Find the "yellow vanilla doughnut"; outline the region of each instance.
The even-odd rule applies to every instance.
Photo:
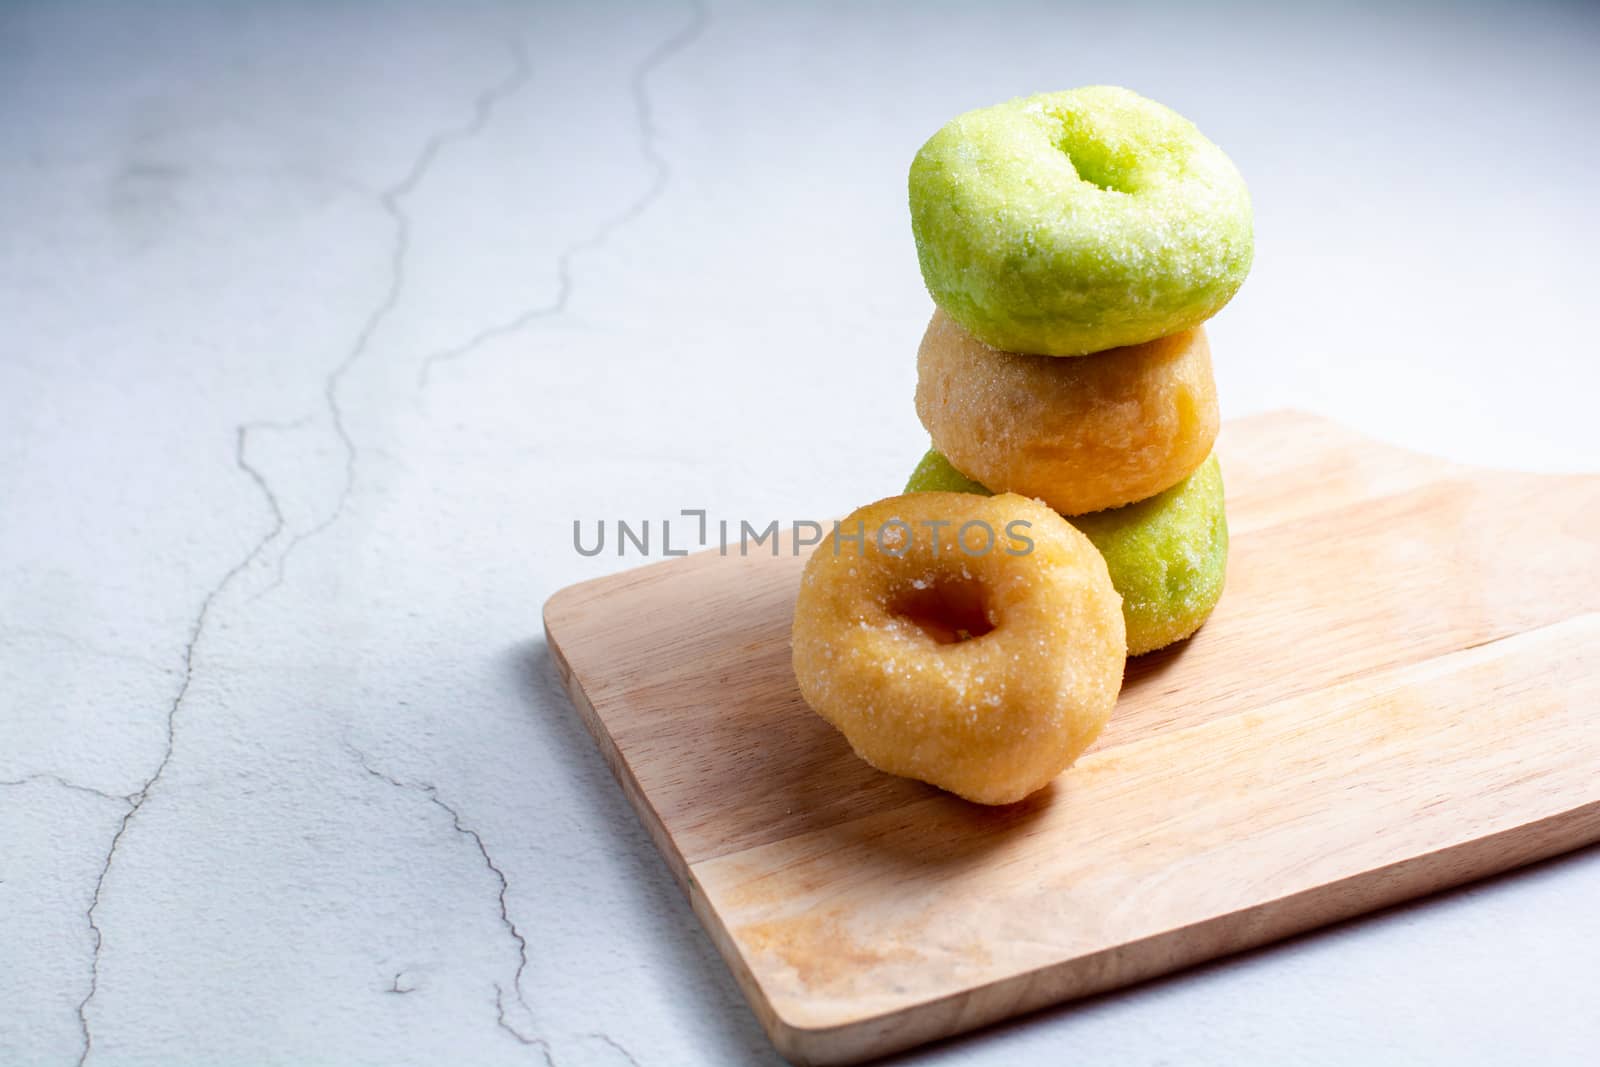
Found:
[[[882,771],[927,782],[982,804],[1014,803],[1045,785],[1082,753],[1104,727],[1120,688],[1126,648],[1122,606],[1100,554],[1085,536],[1043,504],[1014,494],[991,496],[935,492],[892,497],[856,510],[815,549],[804,570],[793,621],[793,668],[805,702],[842,732],[859,756]]]
[[[961,471],[989,488],[1038,498],[1066,516],[1114,508],[1158,494],[1193,473],[1210,453],[1219,423],[1209,346],[1201,326],[1146,343],[1069,359],[1004,352],[987,347],[940,310],[935,312],[919,349],[916,410],[937,448]]]

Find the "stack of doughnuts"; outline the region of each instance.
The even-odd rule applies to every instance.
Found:
[[[839,522],[806,563],[795,603],[791,656],[799,693],[870,764],[986,804],[1011,804],[1042,788],[1084,752],[1109,721],[1128,657],[1189,637],[1210,613],[1221,593],[1227,548],[1221,475],[1212,454],[1219,417],[1204,322],[1233,297],[1253,258],[1251,212],[1243,181],[1225,155],[1178,114],[1124,89],[1094,87],[1021,99],[959,116],[923,145],[910,171],[911,212],[922,272],[937,307],[920,347],[915,407],[934,444],[902,494],[869,504]]]
[[[1253,248],[1251,207],[1243,179],[1224,153],[1178,113],[1122,88],[1090,87],[1024,98],[961,115],[925,143],[910,169],[910,204],[921,269],[937,308],[919,349],[916,410],[934,445],[910,478],[906,491],[1013,492],[1040,500],[1084,532],[1104,556],[1123,605],[1129,656],[1149,652],[1189,636],[1205,621],[1222,593],[1228,539],[1220,471],[1211,451],[1220,422],[1205,322],[1233,296],[1249,271]]]

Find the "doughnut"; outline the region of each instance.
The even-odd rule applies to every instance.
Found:
[[[927,140],[914,159],[909,176],[910,211],[922,274],[934,301],[972,334],[999,350],[1073,356],[1146,342],[1193,327],[1223,308],[1249,272],[1253,254],[1252,210],[1244,181],[1228,157],[1180,114],[1124,88],[1095,86],[1016,99],[960,115]]]
[[[1204,623],[1220,598],[1224,583],[1229,540],[1220,467],[1214,453],[1191,476],[1155,497],[1114,509],[1075,517],[1068,520],[1088,537],[1105,559],[1112,583],[1121,596],[1129,656],[1159,649],[1191,635]],[[905,492],[963,492],[985,494],[989,491],[960,472],[937,450],[930,450],[915,469]]]
[[[996,492],[1009,491],[1040,499],[1065,516],[1098,511],[1144,499],[1165,490],[1193,472],[1210,452],[1219,423],[1209,346],[1202,326],[1142,344],[1070,360],[997,351],[984,345],[939,309],[933,316],[919,349],[915,410],[934,443],[958,469]]]
[[[981,804],[1011,804],[1047,784],[1077,757],[1103,729],[1120,689],[1126,650],[1122,610],[1102,557],[1087,538],[1046,506],[1014,494],[990,496],[937,492],[887,498],[852,512],[813,552],[804,569],[795,609],[792,637],[793,669],[805,702],[840,731],[861,759],[890,774],[919,779]]]
[[[1229,543],[1221,468],[1213,453],[1191,476],[1155,497],[1110,510],[1076,516],[1071,521],[1100,549],[1122,599],[1130,656],[1162,648],[1192,635],[1207,619],[1222,595]]]

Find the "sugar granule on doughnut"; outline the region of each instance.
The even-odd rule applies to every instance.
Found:
[[[960,470],[996,492],[1009,491],[1040,499],[1062,514],[1075,515],[1120,506],[1158,494],[1192,473],[1209,454],[1220,424],[1208,342],[1202,326],[1144,344],[1069,359],[997,351],[977,340],[941,310],[935,311],[919,349],[915,409],[937,448]]]
[[[1253,258],[1253,216],[1246,185],[1229,158],[1182,115],[1124,88],[1093,86],[1017,99],[960,115],[934,134],[916,155],[909,174],[909,204],[922,274],[934,301],[983,342],[1004,350],[1071,357],[1148,341],[1197,325],[1217,312],[1241,286]]]
[[[1100,554],[1083,534],[1040,503],[1012,494],[925,493],[889,498],[856,510],[814,550],[804,570],[793,625],[793,667],[803,698],[816,712],[840,730],[859,756],[882,771],[931,783],[979,804],[1010,804],[1041,788],[1068,766],[1102,731],[1120,689],[1126,646],[1121,604]]]
[[[1129,656],[1160,649],[1192,635],[1206,621],[1222,596],[1229,543],[1221,468],[1214,454],[1189,477],[1155,497],[1119,508],[1073,517],[1069,521],[1088,536],[1105,559],[1113,585],[1122,596]],[[940,452],[931,449],[918,464],[906,485],[906,492],[961,492],[987,494],[987,489],[955,468]]]

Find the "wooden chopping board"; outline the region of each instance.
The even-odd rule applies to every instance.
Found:
[[[789,665],[789,627],[803,557],[704,553],[565,588],[545,605],[545,631],[574,703],[776,1046],[798,1064],[854,1063],[1064,1000],[1110,989],[1600,841],[1600,476],[1540,476],[1469,469],[1371,442],[1320,418],[1283,412],[1229,423],[1218,441],[1233,537],[1226,591],[1214,617],[1190,642],[1130,661],[1120,702],[1099,742],[1052,786],[1017,806],[990,810],[869,768],[800,699]]]

